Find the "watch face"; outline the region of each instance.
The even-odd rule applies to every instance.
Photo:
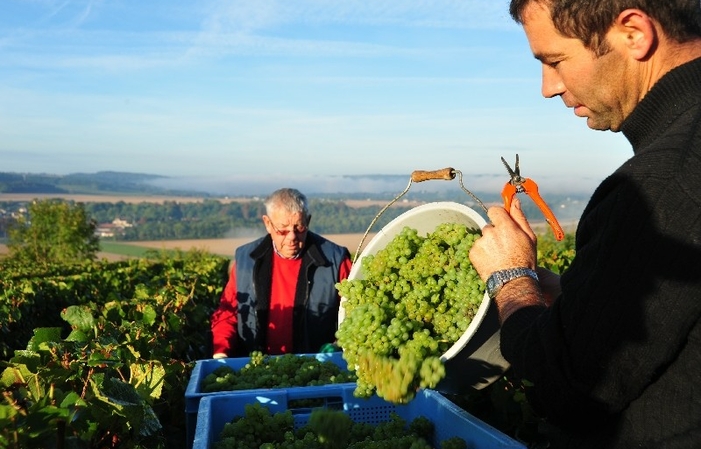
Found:
[[[502,279],[499,272],[495,272],[488,278],[486,286],[487,292],[489,297],[492,298],[494,297],[503,284],[503,280]]]
[[[500,270],[491,274],[487,280],[486,287],[488,295],[492,300],[503,286],[503,285],[512,280],[520,277],[527,276],[531,277],[537,281],[538,280],[537,275],[533,270],[526,268],[511,268],[513,269]]]

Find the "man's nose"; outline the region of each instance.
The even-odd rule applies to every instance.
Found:
[[[547,65],[543,65],[542,72],[542,95],[546,98],[551,98],[562,95],[565,91],[565,87],[561,77],[554,68]]]

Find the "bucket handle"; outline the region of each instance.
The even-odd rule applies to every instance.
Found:
[[[487,213],[487,208],[481,200],[464,186],[462,172],[451,167],[431,171],[423,170],[414,170],[411,175],[409,182],[407,186],[402,193],[401,193],[382,208],[374,218],[368,227],[359,244],[354,256],[353,265],[359,256],[363,245],[372,227],[384,212],[393,204],[410,190],[412,183],[416,183],[431,180],[452,180],[458,176],[460,186],[464,192],[474,199],[481,208]]]

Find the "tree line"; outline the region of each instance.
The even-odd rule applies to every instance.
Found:
[[[157,203],[98,202],[80,203],[65,201],[70,206],[79,208],[84,211],[86,218],[94,222],[96,227],[105,223],[111,223],[116,219],[122,220],[130,224],[108,239],[123,241],[169,240],[188,239],[206,239],[258,235],[265,230],[261,218],[266,211],[262,200],[253,200],[245,202],[224,202],[217,200],[207,199],[200,202],[189,202],[183,203],[172,201]],[[381,204],[362,207],[350,207],[345,202],[316,199],[311,199],[309,205],[312,216],[310,230],[323,234],[364,233],[382,208]],[[0,219],[0,236],[6,236],[11,225],[17,222],[17,217],[22,217],[30,213],[26,203],[12,202],[0,202],[0,207],[5,213]],[[398,205],[390,208],[381,215],[373,226],[373,231],[377,231],[398,215],[410,209],[410,207]],[[19,213],[24,206],[25,212]],[[31,216],[25,219],[31,221]]]

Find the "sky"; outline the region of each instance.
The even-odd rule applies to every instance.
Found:
[[[531,54],[522,29],[508,16],[508,1],[500,0],[44,0],[4,0],[0,22],[0,172],[63,174],[114,171],[163,175],[184,184],[235,186],[262,181],[272,186],[308,182],[331,190],[351,186],[345,175],[386,174],[410,176],[413,171],[452,167],[463,173],[466,187],[480,189],[489,178],[503,182],[507,178],[500,156],[512,163],[519,154],[522,174],[537,181],[542,191],[590,190],[633,154],[622,134],[592,130],[557,98],[547,100],[540,95],[540,66]]]

